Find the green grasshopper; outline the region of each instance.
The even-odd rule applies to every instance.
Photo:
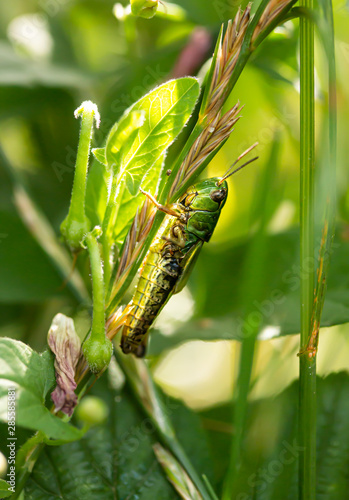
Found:
[[[216,177],[204,180],[189,188],[181,198],[171,207],[162,206],[148,193],[142,191],[156,206],[160,210],[167,214],[151,245],[142,265],[136,290],[131,301],[126,307],[122,314],[122,326],[121,349],[125,354],[132,353],[138,357],[145,355],[149,329],[160,312],[172,295],[181,291],[186,284],[204,242],[208,242],[212,236],[228,194],[228,186],[226,179],[248,164],[257,159],[257,156],[231,172],[231,166],[222,178]]]

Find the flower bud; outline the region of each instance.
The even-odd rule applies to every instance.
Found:
[[[98,338],[94,338],[91,336],[83,343],[83,353],[86,360],[92,373],[98,374],[105,370],[108,366],[110,362],[113,351],[113,345],[110,339],[104,336],[103,339]]]
[[[78,406],[75,414],[78,419],[89,426],[102,424],[106,420],[108,416],[108,407],[105,402],[101,399],[97,397],[93,396],[85,396],[81,401]]]
[[[67,245],[72,252],[79,252],[81,249],[81,243],[84,239],[90,228],[90,224],[86,216],[82,213],[79,219],[75,218],[70,213],[61,224],[60,229],[62,235]]]
[[[131,0],[131,10],[133,15],[149,19],[155,16],[155,15],[157,11],[159,1],[157,0]]]
[[[56,411],[61,411],[67,415],[71,416],[77,403],[77,396],[74,392],[76,388],[75,375],[75,371],[81,352],[81,342],[75,330],[74,323],[72,319],[60,313],[54,317],[48,333],[47,341],[51,350],[55,355],[55,360],[54,364],[55,368],[57,386],[50,396],[55,404]]]

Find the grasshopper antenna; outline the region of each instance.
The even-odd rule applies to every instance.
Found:
[[[231,169],[244,157],[252,150],[257,146],[258,146],[258,142],[257,142],[251,146],[239,156],[236,160],[231,166],[226,173],[220,180],[217,185],[219,185],[225,180],[249,164],[257,160],[258,156],[253,158],[249,160],[239,167],[232,171]]]

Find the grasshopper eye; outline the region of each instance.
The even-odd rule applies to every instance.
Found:
[[[219,203],[224,200],[224,199],[226,196],[226,190],[224,189],[219,189],[214,191],[210,194],[210,198],[214,201],[218,203]]]

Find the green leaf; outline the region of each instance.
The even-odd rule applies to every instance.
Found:
[[[141,99],[132,106],[131,110],[145,111],[145,121],[139,132],[138,136],[129,152],[124,159],[125,167],[134,178],[139,187],[146,172],[155,164],[181,131],[189,118],[192,112],[199,94],[199,85],[196,79],[192,78],[182,78],[167,82],[154,90]]]
[[[126,186],[128,190],[132,197],[133,197],[137,194],[138,188],[137,190],[137,185],[133,176],[128,172],[126,172]]]
[[[149,418],[140,412],[140,407],[131,397],[128,390],[121,392],[114,389],[107,376],[103,376],[94,387],[93,392],[105,401],[109,408],[109,417],[107,422],[90,430],[81,441],[57,447],[46,447],[43,454],[37,463],[31,477],[26,486],[25,495],[26,500],[50,500],[62,498],[69,500],[93,500],[101,498],[108,500],[134,498],[141,500],[175,500],[179,498],[166,478],[152,450],[152,446],[158,439],[155,429]],[[200,419],[177,401],[166,400],[166,411],[173,420],[187,452],[197,466],[204,472],[210,471],[211,464],[208,460],[208,448],[200,426]]]
[[[106,158],[106,152],[105,148],[94,148],[93,150],[92,148],[92,153],[97,160],[98,161],[103,165],[106,166],[108,165]]]
[[[110,174],[105,166],[98,161],[94,161],[89,170],[86,189],[85,210],[86,215],[90,221],[92,226],[101,225],[102,223],[106,208],[108,196],[108,185],[110,177]]]
[[[50,412],[45,406],[45,398],[55,382],[55,376],[52,356],[49,351],[39,354],[23,343],[9,338],[1,338],[0,343],[1,358],[0,363],[0,421],[7,422],[8,400],[8,392],[10,388],[15,388],[16,404],[16,425],[29,429],[43,431],[49,438],[69,440],[76,439],[81,435],[81,431],[64,422]]]
[[[147,174],[151,174],[152,182],[148,187],[154,195],[159,177],[165,152],[175,139],[190,118],[199,94],[199,84],[195,78],[181,78],[176,80],[172,80],[160,86],[142,98],[133,105],[128,112],[138,111],[144,113],[144,123],[139,130],[129,150],[124,152],[120,176],[127,171],[127,185],[130,191],[119,190],[122,197],[118,204],[121,208],[130,201],[130,198],[137,197],[137,203],[132,203],[132,211],[129,204],[127,221],[131,220],[134,216],[141,196],[143,196],[139,191],[139,187],[144,184]],[[128,228],[122,215],[119,213],[115,228],[115,237],[119,238],[120,233],[124,234]]]
[[[11,486],[5,481],[1,479],[0,480],[0,498],[6,498],[12,495],[13,491],[9,491],[9,489]]]
[[[244,500],[292,500],[298,497],[297,475],[299,451],[297,441],[298,382],[296,381],[278,396],[261,400],[251,404],[243,450],[242,461],[237,482],[234,498],[240,498]],[[348,496],[349,479],[347,473],[347,465],[349,461],[349,422],[347,417],[349,410],[349,377],[347,373],[332,374],[324,379],[317,378],[318,398],[317,421],[317,487],[316,498],[320,500],[346,500]],[[208,426],[211,446],[214,451],[216,479],[222,480],[229,456],[231,429],[232,405],[224,405],[201,413],[204,425]]]
[[[121,244],[126,236],[128,229],[131,224],[138,207],[144,195],[140,193],[135,196],[132,195],[131,190],[134,186],[133,179],[134,178],[130,177],[128,190],[124,190],[122,198],[121,205],[118,212],[118,217],[114,229],[114,237],[115,241]],[[147,174],[142,181],[142,188],[147,192],[155,193],[159,177],[159,173],[163,165],[164,154]]]
[[[118,122],[114,125],[109,134],[106,145],[105,152],[106,159],[109,166],[111,169],[113,166],[113,173],[115,177],[121,177],[125,168],[123,156],[128,154],[133,145],[135,139],[139,128],[144,124],[145,118],[145,114],[143,111],[131,110],[125,113]]]
[[[183,468],[173,455],[164,448],[157,442],[153,447],[156,456],[159,462],[162,466],[168,478],[168,479],[182,498],[188,500],[201,500],[202,497]]]
[[[150,337],[150,346],[149,353],[155,355],[186,341],[196,339],[202,340],[231,339],[241,340],[248,331],[242,328],[243,316],[243,299],[240,294],[243,264],[248,250],[248,243],[228,247],[209,245],[204,246],[193,272],[193,287],[192,291],[196,306],[196,318],[180,327],[170,336],[155,332]],[[299,333],[300,318],[299,303],[300,278],[299,263],[299,235],[296,229],[282,234],[270,235],[267,239],[267,253],[265,263],[265,270],[267,277],[261,300],[255,302],[251,316],[251,325],[256,317],[262,316],[261,339]],[[328,284],[321,326],[326,327],[349,322],[349,243],[340,235],[344,233],[338,228],[337,235],[334,240]]]

